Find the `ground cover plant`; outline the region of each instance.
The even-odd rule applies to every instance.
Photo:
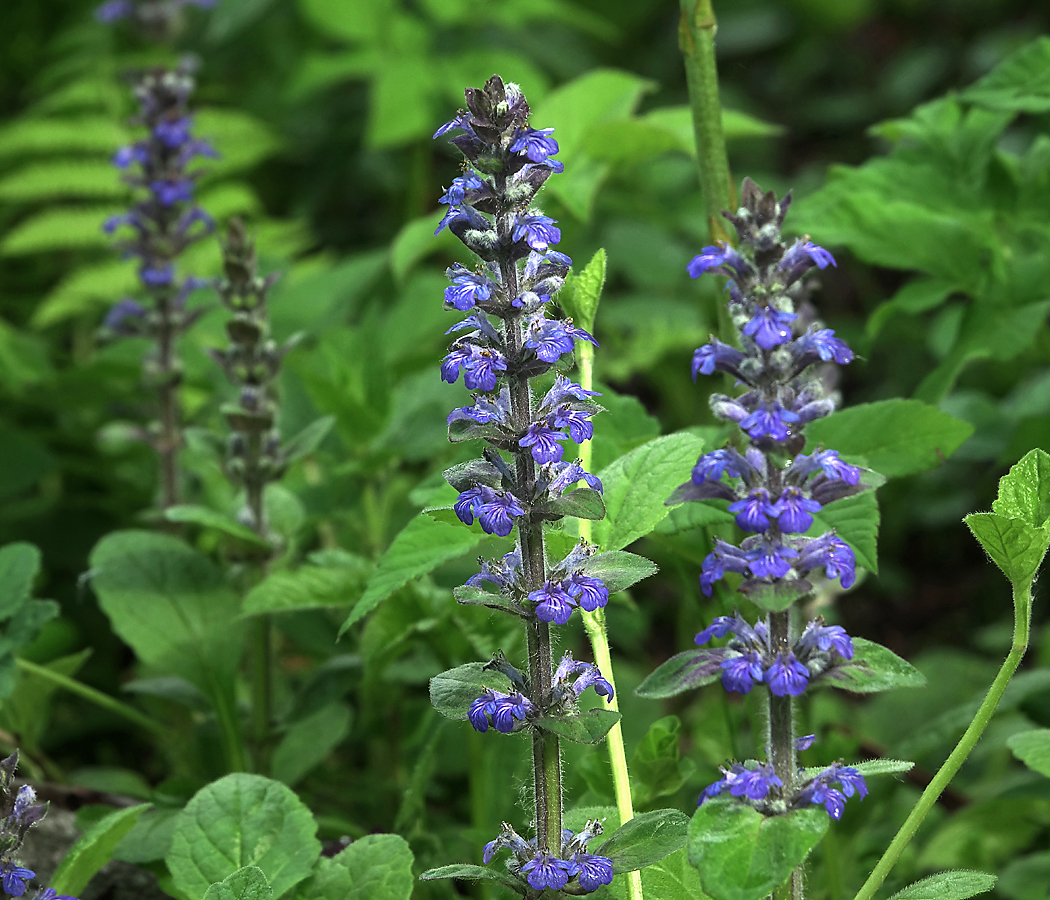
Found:
[[[95,898],[116,887],[187,900],[607,896],[743,900],[850,897],[1043,899],[1050,888],[1050,681],[1037,574],[1050,542],[1046,155],[1050,49],[1045,13],[1022,4],[750,2],[399,2],[384,0],[44,0],[12,11],[0,44],[0,537],[0,884],[8,896]]]

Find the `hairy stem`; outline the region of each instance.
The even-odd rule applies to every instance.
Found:
[[[269,743],[271,734],[273,669],[273,638],[272,617],[267,613],[254,618],[252,625],[252,734],[255,752],[255,768],[258,773],[269,774]],[[267,529],[264,494],[266,482],[257,476],[258,461],[262,453],[261,435],[256,431],[248,435],[248,460],[247,471],[252,473],[245,482],[246,502],[251,519],[251,527],[260,538],[266,539]],[[266,578],[267,564],[264,560],[259,566],[258,578]]]
[[[783,783],[784,795],[789,796],[793,793],[797,779],[797,752],[795,748],[794,696],[776,696],[770,691],[768,697],[768,757],[777,776]],[[791,623],[791,609],[769,614],[768,622],[771,650],[775,654],[792,646]],[[791,880],[776,892],[776,900],[802,900],[802,866],[793,871]]]
[[[1011,649],[973,720],[952,752],[923,792],[916,804],[867,880],[856,895],[855,900],[871,900],[944,790],[972,751],[990,722],[1005,691],[1028,647],[1031,611],[1031,581],[1012,585],[1015,615],[1014,634]]]

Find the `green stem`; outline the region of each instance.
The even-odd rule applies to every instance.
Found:
[[[720,213],[722,209],[732,209],[732,185],[723,131],[715,50],[716,21],[710,0],[680,0],[679,46],[684,59],[697,155],[698,174],[708,216],[710,241],[730,240]]]
[[[975,746],[988,725],[1012,677],[1016,671],[1028,647],[1031,610],[1031,581],[1020,585],[1013,585],[1015,617],[1014,636],[1010,651],[973,720],[948,758],[935,775],[865,883],[857,894],[854,900],[870,900],[886,878],[927,815]]]
[[[40,677],[105,709],[125,719],[146,730],[163,737],[170,737],[169,729],[149,716],[118,700],[81,682],[43,666],[22,658],[17,658],[17,665],[22,671]]]
[[[634,814],[625,748],[621,726],[618,721],[606,736],[616,802],[621,825],[633,818]],[[609,644],[605,624],[604,609],[598,608],[591,613],[581,609],[582,619],[591,645],[595,663],[614,689],[614,696],[607,707],[614,711],[619,710]],[[593,385],[594,347],[588,343],[582,341],[577,352],[581,386],[586,390],[591,390]],[[640,870],[627,873],[628,893],[630,900],[643,900]],[[585,471],[589,471],[592,455],[591,442],[583,442],[580,448],[581,464]],[[591,520],[579,519],[580,537],[589,541],[591,537]]]

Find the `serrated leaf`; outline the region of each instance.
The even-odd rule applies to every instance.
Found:
[[[606,510],[601,493],[589,488],[578,488],[558,498],[550,501],[543,506],[543,511],[560,516],[569,516],[591,520],[600,520],[605,516]]]
[[[148,803],[111,812],[87,830],[66,854],[50,881],[50,885],[57,893],[79,896],[93,875],[113,859],[116,846],[135,824],[140,814],[150,807]]]
[[[593,541],[606,550],[620,550],[651,531],[669,512],[663,501],[692,468],[703,446],[702,439],[685,432],[654,439],[638,447],[608,466],[599,473],[604,488],[603,495],[607,512],[606,518],[592,527]]]
[[[170,507],[164,510],[164,516],[168,521],[196,525],[206,528],[212,528],[245,543],[262,548],[269,549],[271,545],[247,526],[242,524],[231,516],[207,507],[187,504]]]
[[[509,598],[501,594],[493,593],[471,585],[465,585],[454,588],[454,595],[459,604],[481,606],[508,612],[520,616],[520,611]]]
[[[248,169],[279,151],[282,145],[280,137],[266,122],[248,113],[232,108],[202,108],[194,111],[194,132],[201,138],[209,141],[220,153],[220,158],[213,160],[207,160],[206,173],[209,179]],[[212,207],[207,206],[210,213]]]
[[[575,325],[589,332],[593,331],[595,319],[606,277],[607,256],[604,248],[600,248],[585,267],[578,274],[574,273],[563,288],[558,297],[559,303],[568,315],[572,317]]]
[[[23,542],[17,542],[0,547],[0,619],[8,618],[28,600],[31,594],[33,583],[40,569],[41,557],[40,551],[33,545]]]
[[[628,768],[630,775],[632,797],[636,806],[646,806],[658,797],[675,793],[684,785],[686,771],[691,771],[688,766],[684,772],[680,759],[679,736],[682,721],[676,716],[667,716],[653,723],[635,749],[630,759]]]
[[[347,618],[340,630],[340,635],[370,612],[397,590],[412,580],[430,572],[442,564],[471,552],[488,539],[487,535],[476,533],[467,528],[442,522],[421,513],[396,536],[384,555],[380,558],[368,587]]]
[[[993,109],[1019,112],[1040,113],[1050,110],[1050,38],[1041,37],[1013,52],[990,72],[960,94],[961,100]]]
[[[370,834],[356,840],[335,856],[318,860],[312,877],[301,885],[296,894],[296,900],[409,900],[415,881],[412,870],[414,858],[407,842],[397,834]]]
[[[232,773],[204,787],[190,800],[177,821],[170,849],[165,860],[176,887],[192,900],[203,897],[211,885],[221,881],[244,866],[258,866],[278,897],[309,876],[322,848],[315,836],[317,825],[311,812],[287,786],[262,776],[244,773]]]
[[[913,884],[894,894],[889,900],[964,900],[989,891],[993,888],[997,880],[995,876],[981,872],[966,870],[956,870],[936,874]]]
[[[324,761],[328,756],[349,734],[351,719],[350,708],[337,702],[326,705],[313,713],[291,724],[273,751],[271,770],[274,778],[292,787]]]
[[[903,687],[920,687],[926,684],[926,677],[910,664],[885,647],[862,638],[853,638],[854,654],[853,658],[835,665],[820,677],[820,681],[834,687],[860,693],[871,693]]]
[[[113,117],[92,115],[53,119],[41,118],[15,120],[0,130],[0,156],[6,157],[20,155],[39,157],[48,154],[66,153],[111,154],[129,141],[128,133]],[[111,177],[116,181],[117,175],[116,170],[110,168]]]
[[[245,866],[232,873],[220,882],[210,885],[204,896],[204,900],[272,900],[273,892],[262,870],[255,866]]]
[[[1029,583],[1035,576],[1050,546],[1050,530],[1031,526],[1021,519],[1004,517],[994,513],[974,513],[965,517],[964,521],[993,561],[1013,584]]]
[[[639,814],[617,829],[593,852],[611,859],[616,873],[628,872],[643,868],[662,859],[685,845],[689,826],[689,818],[679,811],[672,809],[662,809]]]
[[[317,450],[335,425],[335,416],[323,416],[309,424],[293,437],[286,441],[282,448],[282,452],[287,462],[291,463]]]
[[[662,664],[642,681],[635,691],[637,695],[652,699],[664,699],[711,683],[721,677],[721,662],[725,655],[710,650],[696,649],[677,654]]]
[[[430,679],[430,695],[431,703],[437,711],[448,718],[457,719],[465,719],[471,703],[479,696],[486,687],[505,692],[510,691],[510,680],[504,675],[494,670],[484,670],[482,662],[471,662],[442,673]]]
[[[115,199],[127,197],[130,189],[120,180],[119,175],[110,163],[96,160],[55,160],[29,163],[0,179],[0,201],[13,204],[52,202],[60,198],[87,199]]]
[[[444,209],[410,221],[404,225],[390,244],[389,263],[395,278],[399,283],[403,282],[413,267],[424,258],[436,253],[451,254],[467,254],[450,230],[444,229],[438,236],[434,233],[444,213]]]
[[[371,571],[371,563],[358,557],[352,566],[343,565],[327,567],[306,565],[294,570],[274,572],[249,591],[243,602],[243,615],[255,615],[336,607],[350,606],[361,596]]]
[[[621,717],[620,713],[609,709],[593,708],[578,715],[550,716],[543,716],[532,720],[532,724],[541,729],[558,735],[563,738],[578,743],[595,744],[600,742]]]
[[[14,256],[60,250],[111,246],[112,240],[101,230],[104,220],[122,211],[119,206],[92,206],[72,208],[48,208],[35,213],[23,219],[7,232],[0,244],[0,256]],[[35,319],[43,315],[38,312]],[[122,272],[127,268],[121,265]]]
[[[527,886],[506,872],[498,869],[466,864],[454,864],[424,871],[418,878],[425,881],[448,879],[459,879],[468,881],[491,880],[496,880],[519,893],[526,894]]]
[[[1044,528],[1050,519],[1050,455],[1041,449],[1036,448],[1027,453],[1022,459],[1012,466],[1008,474],[1000,479],[997,499],[992,504],[993,512],[1005,517],[1021,519],[1035,528]]]
[[[628,588],[659,571],[657,565],[647,558],[624,551],[610,551],[596,554],[586,559],[581,566],[583,573],[601,580],[605,585],[611,595]]]
[[[1015,756],[1031,769],[1045,776],[1050,778],[1050,729],[1035,729],[1012,735],[1007,741],[1007,745]]]
[[[837,450],[842,456],[861,459],[865,465],[887,477],[898,477],[934,468],[953,453],[973,432],[973,426],[918,400],[895,399],[853,406],[811,423],[807,428],[807,453],[818,445]]]
[[[757,811],[734,800],[708,800],[693,816],[688,833],[689,862],[697,867],[703,889],[713,900],[762,900],[790,878],[795,868],[800,866],[828,829],[830,818],[823,809],[802,809],[783,816],[766,817]]]

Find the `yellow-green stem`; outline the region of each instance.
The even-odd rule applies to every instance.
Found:
[[[621,825],[632,819],[634,814],[626,756],[621,726],[618,721],[606,736],[616,802]],[[591,612],[581,610],[582,619],[591,645],[595,664],[614,689],[614,696],[609,705],[610,710],[619,711],[610,651],[605,625],[604,609],[599,608]],[[594,349],[589,343],[581,342],[577,352],[581,386],[586,390],[592,390]],[[626,873],[630,900],[643,900],[640,871]],[[584,442],[580,449],[581,463],[584,470],[589,471],[591,459],[591,442]],[[586,540],[591,538],[591,524],[589,520],[579,519],[580,536]]]

